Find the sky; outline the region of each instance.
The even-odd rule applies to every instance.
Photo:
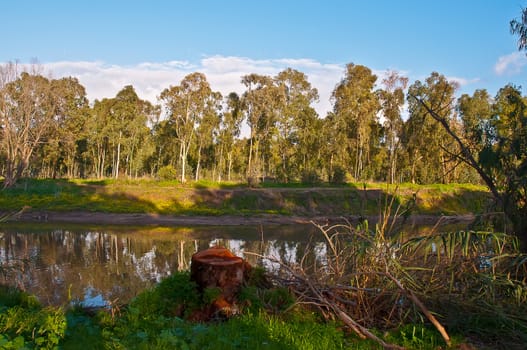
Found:
[[[0,32],[4,33],[0,46],[0,62],[17,61],[25,65],[37,59],[46,74],[54,78],[73,75],[85,86],[89,100],[114,97],[125,85],[133,85],[140,98],[155,102],[163,89],[177,85],[188,73],[203,72],[213,89],[226,95],[232,91],[242,93],[241,76],[252,73],[274,75],[289,67],[305,73],[310,83],[319,91],[320,99],[314,106],[323,118],[331,108],[330,93],[343,77],[346,64],[351,63],[367,66],[380,78],[389,70],[394,70],[409,78],[410,84],[418,80],[424,81],[433,71],[459,83],[458,94],[471,94],[477,89],[485,88],[493,95],[508,82],[522,87],[527,77],[527,56],[517,50],[517,38],[509,32],[509,21],[520,17],[522,7],[527,7],[527,0],[297,0],[143,0],[92,0],[88,1],[30,0],[5,1],[0,3]]]

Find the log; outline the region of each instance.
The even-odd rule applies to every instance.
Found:
[[[219,288],[220,294],[212,303],[216,311],[225,310],[233,310],[233,306],[236,302],[237,296],[246,278],[250,265],[242,258],[236,256],[226,248],[220,247],[213,247],[194,254],[191,259],[191,280],[197,284],[199,292],[203,293],[206,288]]]

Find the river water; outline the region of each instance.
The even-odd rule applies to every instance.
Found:
[[[177,271],[189,269],[192,254],[212,246],[219,245],[229,248],[236,255],[244,257],[251,263],[273,268],[273,264],[246,252],[275,257],[285,261],[295,261],[301,256],[309,239],[323,258],[325,246],[315,227],[311,225],[258,226],[203,226],[186,228],[148,227],[99,227],[95,228],[76,226],[67,228],[44,225],[31,226],[3,225],[0,229],[0,283],[15,286],[37,296],[44,305],[80,304],[84,306],[100,306],[125,303],[142,291]]]
[[[142,291],[177,271],[189,269],[192,254],[212,246],[219,245],[229,248],[234,254],[246,258],[251,265],[262,265],[268,269],[277,268],[276,264],[251,254],[274,257],[282,261],[296,262],[302,258],[308,242],[313,248],[311,260],[323,265],[326,255],[327,248],[321,231],[313,225],[222,226],[171,227],[79,226],[60,226],[42,223],[29,225],[3,224],[0,228],[0,284],[15,286],[37,296],[44,305],[65,305],[78,304],[88,307],[97,307],[126,303]]]

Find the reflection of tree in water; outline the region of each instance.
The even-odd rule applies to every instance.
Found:
[[[196,230],[167,229],[161,230],[144,230],[127,233],[105,230],[96,231],[84,230],[73,231],[58,229],[35,233],[19,230],[0,231],[0,267],[12,266],[12,270],[4,269],[5,275],[0,276],[0,283],[22,286],[26,290],[37,295],[43,303],[59,305],[73,301],[86,302],[100,301],[126,303],[137,294],[175,271],[189,269],[192,254],[213,245],[221,245],[230,249],[236,254],[244,257],[253,265],[261,265],[274,268],[258,257],[243,252],[251,252],[266,256],[272,256],[287,261],[294,261],[303,255],[306,242],[273,238],[265,241],[261,236],[242,233],[237,238],[235,234],[218,231],[201,233]],[[23,261],[22,265],[15,265]]]

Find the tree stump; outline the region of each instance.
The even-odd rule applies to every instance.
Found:
[[[219,295],[211,302],[215,312],[222,311],[228,314],[232,314],[234,309],[233,305],[244,281],[250,266],[243,258],[236,256],[226,248],[220,247],[213,247],[194,254],[191,260],[191,280],[197,284],[198,290],[202,293],[208,288],[218,288]]]

